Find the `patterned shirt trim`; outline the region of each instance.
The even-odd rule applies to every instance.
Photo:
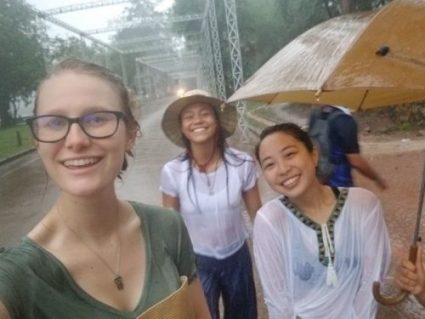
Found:
[[[296,217],[304,224],[316,232],[319,248],[319,259],[320,263],[327,267],[328,263],[328,259],[325,255],[325,249],[321,227],[321,225],[312,220],[296,208],[286,197],[282,197],[281,200],[282,204],[290,210],[293,214]],[[339,188],[339,193],[337,197],[336,203],[332,212],[326,224],[328,228],[333,246],[335,247],[334,240],[334,226],[337,220],[340,215],[348,195],[348,188]],[[335,252],[331,253],[333,263],[335,259]]]

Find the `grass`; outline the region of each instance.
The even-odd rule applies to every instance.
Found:
[[[4,128],[0,128],[0,159],[5,158],[18,153],[29,149],[33,147],[33,142],[30,130],[27,125],[21,124],[17,124],[19,125]],[[18,140],[18,134],[20,135],[21,141],[21,145],[19,145]]]

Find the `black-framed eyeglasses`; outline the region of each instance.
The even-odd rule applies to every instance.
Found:
[[[37,141],[47,143],[53,143],[58,142],[66,138],[73,123],[77,123],[85,134],[90,137],[96,139],[101,139],[110,137],[114,135],[118,128],[120,119],[125,119],[126,115],[122,112],[114,111],[99,111],[97,112],[89,113],[75,118],[71,118],[59,115],[42,115],[26,119],[27,124],[30,126],[33,136]]]

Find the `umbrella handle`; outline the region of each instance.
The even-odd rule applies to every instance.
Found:
[[[381,304],[386,306],[399,304],[400,303],[409,295],[409,291],[401,290],[398,295],[392,296],[384,296],[381,294],[380,287],[380,282],[374,282],[373,285],[373,294],[376,301]],[[416,243],[415,243],[410,246],[409,253],[409,261],[411,261],[414,265],[416,262],[417,253],[418,247]]]

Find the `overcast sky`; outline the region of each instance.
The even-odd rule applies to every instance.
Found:
[[[129,4],[119,4],[117,5],[113,5],[80,11],[78,11],[57,15],[55,17],[74,27],[83,31],[106,27],[108,23],[118,18],[122,15],[123,11]],[[45,10],[70,5],[74,4],[87,3],[91,2],[93,0],[25,0],[39,10]],[[109,38],[112,34],[111,33],[93,34],[93,36],[103,41],[109,42]],[[163,0],[157,9],[164,10],[171,6],[174,0]],[[49,35],[66,34],[61,28],[53,26],[49,30]]]

